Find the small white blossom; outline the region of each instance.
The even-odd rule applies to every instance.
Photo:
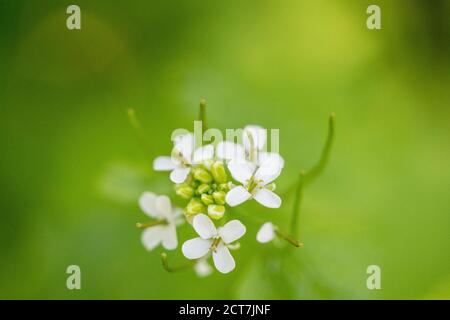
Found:
[[[195,273],[196,271],[197,276],[202,277],[206,277],[212,274],[213,270],[213,269],[209,263],[208,263],[206,258],[201,258],[195,263],[194,267]]]
[[[193,134],[187,134],[177,138],[175,141],[171,157],[167,156],[161,156],[156,158],[153,163],[154,170],[159,171],[171,171],[170,176],[171,181],[175,183],[183,183],[186,179],[190,172],[192,167],[205,161],[213,158],[214,154],[214,147],[210,144],[195,149],[195,143]]]
[[[214,264],[218,271],[222,273],[230,273],[235,267],[235,262],[229,250],[228,245],[242,237],[245,234],[246,230],[245,226],[238,220],[234,220],[230,221],[222,227],[216,229],[211,219],[207,216],[203,214],[197,214],[193,220],[193,227],[200,237],[188,240],[182,245],[182,251],[186,258],[191,259],[198,259],[204,257],[210,252],[212,253]]]
[[[144,246],[147,250],[152,250],[161,243],[163,247],[168,250],[172,250],[176,248],[178,244],[177,240],[176,227],[182,223],[181,217],[182,213],[182,210],[178,208],[172,208],[170,200],[167,196],[164,195],[158,196],[150,192],[144,192],[139,201],[140,209],[150,217],[156,220],[156,224],[148,227],[143,231],[141,239]]]
[[[268,223],[264,223],[259,230],[256,237],[257,241],[261,243],[267,243],[271,241],[275,238],[275,226],[270,222],[266,222]]]
[[[235,187],[228,192],[226,196],[226,202],[231,206],[236,206],[252,198],[264,206],[271,208],[279,208],[281,205],[281,198],[269,189],[268,185],[280,175],[282,169],[277,160],[270,158],[258,167],[253,163],[245,161],[238,161],[232,160],[227,166],[235,180],[236,180],[243,184]]]

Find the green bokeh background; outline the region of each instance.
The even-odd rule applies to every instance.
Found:
[[[449,133],[450,77],[450,1],[301,1],[297,0],[229,1],[24,1],[0,0],[0,202],[0,298],[102,298],[165,299],[186,298],[363,299],[450,298],[450,198]],[[228,276],[215,273],[207,278],[198,278],[191,269],[171,275],[161,268],[159,249],[149,253],[143,249],[135,222],[146,220],[136,201],[143,190],[169,194],[178,204],[167,175],[150,170],[153,157],[170,153],[170,134],[176,127],[192,128],[199,100],[204,96],[208,102],[208,124],[220,128],[239,128],[249,123],[280,129],[281,151],[287,164],[278,182],[280,190],[293,183],[300,169],[309,169],[318,158],[326,135],[327,114],[337,113],[336,140],[329,166],[319,180],[305,191],[300,222],[305,249],[283,248],[255,243],[256,227],[248,223],[248,232],[241,242],[242,249],[234,253],[238,268]],[[286,197],[280,210],[269,210],[249,202],[241,209],[287,227],[293,199]],[[74,263],[82,267],[82,291],[66,290],[66,267]],[[134,108],[144,128],[148,146],[144,149],[127,121],[126,108]],[[382,9],[382,30],[375,31],[366,29],[366,7],[374,2]],[[67,5],[75,3],[81,7],[82,30],[70,31],[65,27]],[[382,268],[382,290],[366,289],[366,268],[373,263]],[[169,253],[171,264],[182,264],[185,260],[179,250]],[[193,237],[194,231],[186,225],[179,232],[180,241]]]

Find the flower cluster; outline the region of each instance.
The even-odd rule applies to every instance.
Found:
[[[231,220],[226,217],[230,207],[235,207],[251,199],[268,208],[280,208],[282,200],[275,192],[275,182],[284,167],[284,159],[277,153],[265,151],[267,139],[266,130],[261,127],[252,125],[242,129],[241,143],[226,141],[196,147],[194,134],[190,133],[176,137],[170,156],[160,156],[153,161],[153,168],[157,171],[170,171],[170,179],[175,185],[175,193],[187,203],[183,209],[173,208],[167,196],[158,196],[149,192],[144,193],[139,201],[141,209],[154,220],[146,224],[138,224],[145,229],[142,236],[143,245],[150,251],[160,243],[167,250],[175,249],[177,245],[176,227],[181,224],[183,216],[199,236],[183,243],[182,248],[183,255],[188,259],[196,260],[195,269],[199,275],[207,275],[212,271],[206,261],[210,255],[217,270],[222,273],[231,272],[235,267],[235,262],[229,250],[240,248],[237,242],[246,232],[246,227],[238,220]],[[258,241],[267,242],[268,237],[263,237],[265,241],[261,241],[258,235]]]

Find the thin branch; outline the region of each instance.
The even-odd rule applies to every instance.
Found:
[[[274,231],[279,237],[285,240],[289,243],[298,248],[303,248],[304,246],[304,244],[300,242],[292,236],[284,232],[277,227],[276,227]]]
[[[292,212],[291,223],[291,232],[294,236],[298,237],[299,231],[299,219],[301,204],[303,196],[303,188],[305,172],[301,171],[299,175],[294,201]]]
[[[129,108],[127,111],[128,118],[131,125],[135,131],[137,137],[139,141],[146,153],[150,150],[150,145],[148,144],[148,140],[147,140],[143,129],[138,119],[137,118],[135,111],[133,108]]]
[[[292,212],[291,225],[291,232],[294,236],[298,237],[299,231],[299,221],[300,209],[303,196],[303,188],[314,181],[324,170],[329,160],[332,146],[334,141],[335,125],[335,114],[333,113],[329,115],[328,129],[328,133],[326,141],[320,158],[316,165],[311,168],[308,172],[301,171],[299,177],[297,184]],[[290,187],[286,192],[287,195],[291,189]]]
[[[202,123],[202,130],[204,133],[207,129],[206,120],[206,101],[205,99],[201,99],[199,107],[199,121],[203,122]]]
[[[335,127],[335,115],[333,112],[329,117],[328,128],[328,132],[327,139],[325,144],[320,158],[317,164],[308,171],[305,175],[304,184],[308,185],[314,181],[324,170],[329,160],[332,146],[334,141]]]

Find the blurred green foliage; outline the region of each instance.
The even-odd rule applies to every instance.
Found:
[[[81,7],[82,30],[69,32],[65,25],[67,2],[0,0],[0,189],[1,193],[0,252],[0,298],[134,298],[141,299],[210,298],[297,298],[360,298],[450,298],[449,215],[450,207],[449,124],[450,86],[449,1],[330,1],[266,0],[255,2],[233,1],[75,1]],[[208,103],[208,125],[220,128],[236,128],[251,123],[281,130],[281,151],[287,165],[277,184],[282,191],[293,183],[300,169],[309,169],[318,158],[326,133],[327,114],[337,113],[336,141],[327,170],[304,194],[300,225],[300,240],[305,243],[305,249],[283,248],[255,243],[256,226],[249,225],[240,250],[234,254],[238,266],[232,274],[197,278],[192,270],[173,274],[163,271],[158,250],[145,252],[134,224],[145,217],[137,206],[137,198],[144,189],[168,194],[177,201],[166,173],[151,172],[152,158],[170,152],[170,132],[179,127],[192,128],[199,100],[204,96]],[[278,210],[268,210],[250,202],[241,209],[264,220],[278,220],[283,227],[289,225],[292,197]],[[132,107],[143,124],[150,147],[143,149],[127,120],[126,109]],[[366,267],[372,263],[382,266],[382,290],[369,291],[366,287]],[[66,269],[69,264],[78,264],[82,271],[82,291],[66,290]],[[376,31],[366,29],[366,7],[375,2],[382,10],[382,30]],[[187,225],[179,231],[180,242],[195,235]],[[168,254],[173,264],[184,263],[179,249]]]

